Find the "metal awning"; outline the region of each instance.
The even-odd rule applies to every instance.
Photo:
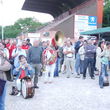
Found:
[[[56,17],[69,10],[81,4],[81,3],[85,3],[84,2],[89,0],[25,0],[24,4],[22,8],[24,10],[26,10],[38,12],[48,13],[52,15],[54,17]]]
[[[103,28],[99,28],[94,30],[82,32],[79,34],[84,35],[95,35],[107,33],[110,33],[110,27],[107,27]]]

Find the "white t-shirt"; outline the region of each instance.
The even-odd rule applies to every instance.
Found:
[[[63,51],[63,52],[70,51],[74,52],[74,48],[72,46],[68,47],[66,46]],[[73,53],[68,53],[70,54],[66,54],[67,57],[73,57]]]

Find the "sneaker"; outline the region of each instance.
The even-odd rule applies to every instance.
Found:
[[[95,80],[95,77],[91,77],[91,79]]]
[[[44,84],[47,84],[49,82],[44,82]]]
[[[39,87],[35,85],[34,88],[39,89]]]
[[[86,78],[87,77],[83,77],[84,81]]]
[[[21,94],[21,92],[17,92],[19,93],[15,96],[18,96],[18,98]]]
[[[50,82],[47,83],[52,84],[51,80]]]
[[[67,76],[67,78],[70,78],[70,76]]]
[[[75,78],[80,78],[80,74],[77,74]]]
[[[101,90],[102,89],[104,88],[100,86]]]

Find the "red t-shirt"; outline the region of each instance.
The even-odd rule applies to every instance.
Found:
[[[9,49],[8,47],[9,51],[9,58],[11,58],[12,57],[12,53],[13,51],[16,47],[16,45],[11,45]]]
[[[10,45],[10,43],[7,43],[6,46],[7,49],[9,49]]]
[[[23,79],[26,75],[25,70],[22,69],[21,71],[21,75],[20,75],[19,79]]]
[[[22,45],[22,47],[21,48],[25,50],[28,50],[29,48],[29,46],[27,45]]]

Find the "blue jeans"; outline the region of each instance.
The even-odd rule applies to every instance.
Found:
[[[102,89],[103,88],[104,78],[104,77],[108,77],[107,69],[107,65],[105,64],[101,64],[101,73],[99,77],[99,85]]]
[[[75,71],[78,75],[79,74],[80,64],[80,56],[77,52],[76,56],[75,67]]]
[[[61,59],[59,58],[57,58],[56,65],[54,73],[54,76],[59,76],[59,74],[61,63]]]
[[[86,71],[89,66],[89,73],[91,78],[94,77],[94,58],[85,58],[84,61],[84,66],[83,77],[86,77]]]
[[[6,87],[5,85],[4,90],[2,96],[0,96],[0,110],[5,110],[5,101],[6,91]]]
[[[84,60],[80,60],[80,74],[83,74],[84,68]]]
[[[109,70],[110,68],[110,60],[109,62]]]

